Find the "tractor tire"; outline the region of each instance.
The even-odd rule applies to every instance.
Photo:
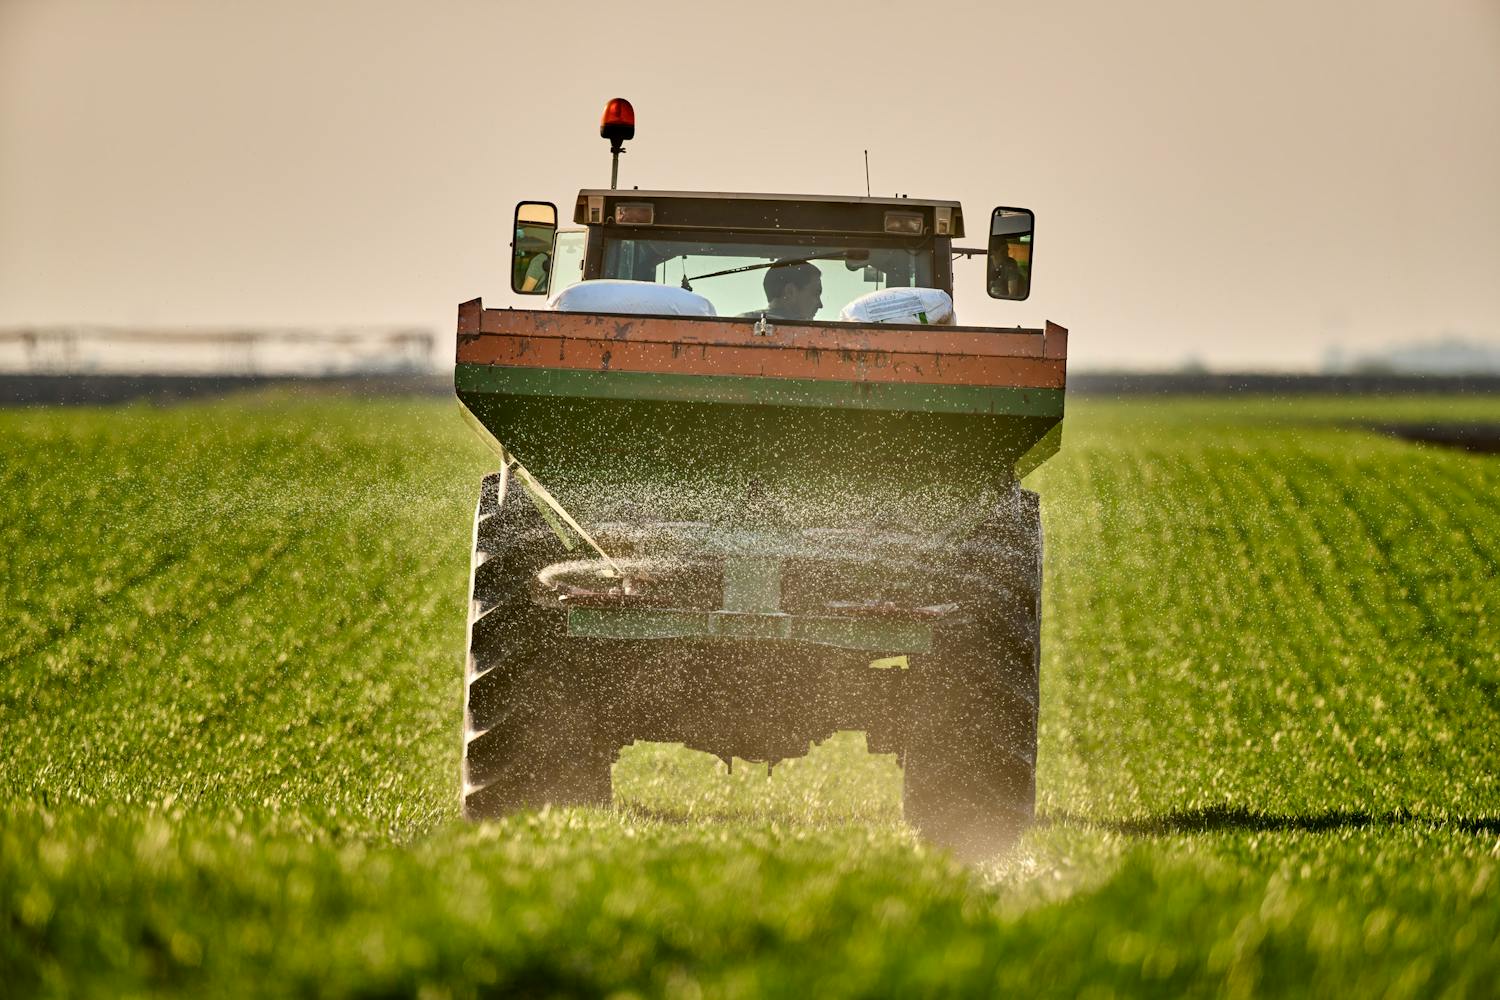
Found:
[[[616,752],[598,730],[601,713],[596,710],[594,671],[604,665],[584,661],[563,638],[562,615],[532,603],[532,577],[550,549],[562,550],[519,489],[502,490],[500,473],[485,477],[476,512],[471,576],[470,627],[466,666],[462,779],[463,815],[470,819],[495,818],[527,807],[611,804],[611,769]]]
[[[934,652],[913,658],[908,681],[912,694],[903,762],[903,800],[906,819],[926,838],[968,861],[979,861],[1009,848],[1034,819],[1039,684],[1042,535],[1037,494],[1017,488],[968,539],[958,545],[954,563],[961,578],[959,620],[937,633]]]

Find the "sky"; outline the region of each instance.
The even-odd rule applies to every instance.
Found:
[[[597,122],[608,97],[631,99],[639,124],[621,164],[621,185],[663,189],[863,194],[866,148],[873,192],[961,200],[975,234],[994,205],[1030,207],[1037,215],[1032,298],[1013,304],[985,297],[981,262],[959,263],[955,294],[962,323],[1069,327],[1073,367],[1316,368],[1333,346],[1353,353],[1446,336],[1500,344],[1500,0],[1218,0],[998,2],[516,3],[491,0],[0,0],[0,327],[85,323],[134,326],[414,324],[433,328],[450,357],[456,303],[482,294],[488,306],[535,304],[508,292],[508,239],[516,200],[554,200],[566,213],[580,187],[608,186],[609,156]]]

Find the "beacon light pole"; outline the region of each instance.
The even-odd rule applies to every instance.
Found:
[[[635,116],[633,108],[629,101],[623,98],[613,98],[608,101],[601,121],[600,136],[611,141],[612,164],[611,173],[611,189],[618,188],[618,157],[623,151],[623,143],[633,138],[635,133]]]

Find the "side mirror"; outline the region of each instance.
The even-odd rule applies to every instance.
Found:
[[[517,205],[514,217],[514,236],[512,244],[512,269],[511,290],[517,294],[542,295],[548,293],[558,221],[557,207],[551,203],[522,201]]]
[[[993,210],[987,256],[987,293],[994,298],[1020,301],[1028,298],[1030,289],[1034,217],[1031,210],[999,207]]]

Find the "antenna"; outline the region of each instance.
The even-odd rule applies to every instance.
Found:
[[[867,187],[867,197],[870,197],[869,161],[868,156],[868,150],[864,149],[865,172]]]

